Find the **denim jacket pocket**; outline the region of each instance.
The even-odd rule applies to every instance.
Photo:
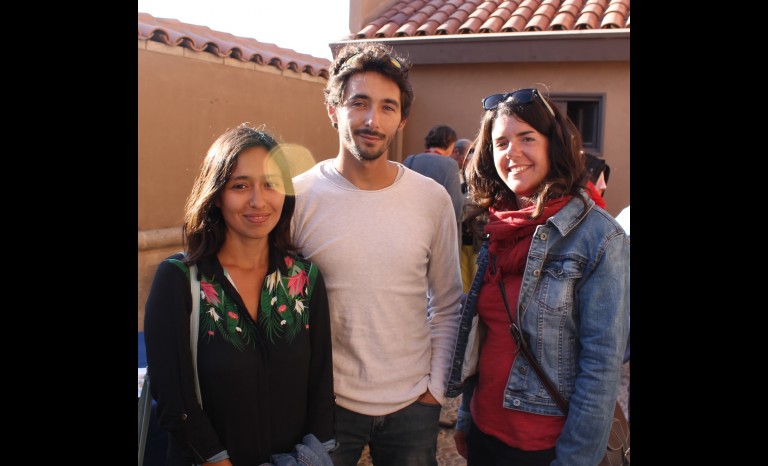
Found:
[[[542,277],[536,297],[536,302],[549,312],[562,313],[573,306],[574,292],[575,283],[582,277],[587,262],[585,258],[576,257],[560,257],[548,258],[543,265],[541,273]]]

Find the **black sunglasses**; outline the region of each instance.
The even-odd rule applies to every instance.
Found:
[[[554,111],[542,96],[536,88],[526,88],[503,94],[494,94],[482,99],[482,103],[484,110],[494,110],[500,103],[510,99],[514,102],[520,104],[526,104],[532,102],[535,96],[538,96],[540,101],[544,104],[554,119],[555,116]]]

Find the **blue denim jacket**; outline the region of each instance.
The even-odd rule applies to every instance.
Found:
[[[528,340],[533,353],[546,373],[569,404],[569,414],[556,446],[557,459],[551,465],[595,466],[604,455],[620,383],[620,369],[627,341],[630,307],[630,241],[621,226],[606,212],[589,200],[585,212],[582,201],[574,197],[560,211],[536,228],[528,255],[515,316]],[[486,239],[477,257],[478,268],[463,308],[446,395],[453,398],[464,392],[464,400],[458,414],[457,430],[467,430],[469,421],[469,402],[474,388],[473,379],[460,380],[465,351],[478,296],[489,261],[488,244]],[[524,357],[516,357],[510,371],[503,401],[504,408],[546,415],[563,415]]]
[[[322,443],[312,434],[308,434],[303,437],[302,443],[294,445],[294,451],[290,453],[273,454],[270,458],[271,462],[260,465],[258,466],[334,466],[328,452],[334,450],[338,445],[334,438]]]

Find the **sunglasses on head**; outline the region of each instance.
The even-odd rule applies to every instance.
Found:
[[[544,104],[554,119],[555,115],[554,112],[548,103],[541,95],[537,89],[533,88],[526,88],[503,94],[494,94],[482,99],[482,103],[484,110],[493,110],[502,102],[507,101],[509,98],[513,103],[524,104],[532,102],[535,96],[538,96],[540,101]]]
[[[349,67],[354,67],[353,61],[360,56],[364,54],[364,52],[359,52],[352,55],[346,59],[339,69],[343,69]],[[399,60],[394,57],[387,55],[392,65],[395,66],[399,70],[403,71],[405,68]]]

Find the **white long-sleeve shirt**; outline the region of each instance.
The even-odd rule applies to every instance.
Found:
[[[410,404],[428,389],[442,405],[446,400],[444,393],[459,321],[460,301],[462,290],[457,244],[457,230],[450,196],[440,184],[398,164],[399,173],[394,184],[380,190],[361,190],[345,179],[333,166],[333,160],[325,160],[295,178],[296,206],[292,227],[293,237],[302,255],[317,264],[325,279],[330,307],[336,401],[340,406],[358,413],[374,416],[390,414]]]

